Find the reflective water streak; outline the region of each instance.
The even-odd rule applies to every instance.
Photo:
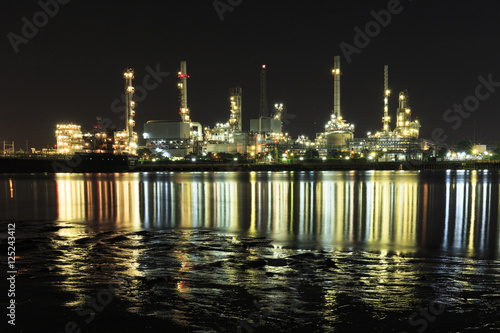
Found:
[[[207,228],[235,234],[263,235],[275,239],[275,244],[304,248],[359,248],[367,250],[422,251],[443,251],[463,255],[497,255],[499,251],[499,191],[498,174],[485,171],[452,171],[427,173],[406,171],[352,171],[348,172],[259,172],[242,173],[231,172],[96,174],[59,174],[52,176],[2,175],[0,179],[0,204],[3,208],[0,217],[4,219],[39,219],[82,223],[82,227],[98,231],[114,230],[135,231],[145,229],[184,228]],[[19,209],[24,205],[36,208],[32,210]]]

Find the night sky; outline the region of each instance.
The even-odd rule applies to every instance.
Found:
[[[482,100],[473,106],[480,76],[500,83],[500,49],[498,36],[500,31],[500,1],[401,1],[389,24],[372,33],[369,43],[351,55],[349,64],[340,47],[342,42],[355,46],[355,26],[364,31],[367,23],[375,20],[371,13],[387,9],[393,1],[293,1],[219,0],[221,4],[233,2],[232,11],[224,11],[222,21],[211,0],[155,1],[61,1],[58,12],[43,23],[42,6],[36,1],[3,0],[0,7],[2,40],[2,117],[0,123],[0,140],[15,140],[17,148],[24,148],[27,139],[30,147],[42,148],[55,143],[54,132],[56,123],[74,122],[89,130],[98,115],[110,119],[121,130],[124,126],[116,110],[122,103],[112,104],[124,91],[123,71],[127,66],[135,69],[135,86],[141,86],[149,68],[171,73],[155,86],[153,78],[148,81],[150,89],[136,108],[136,129],[142,137],[143,123],[153,119],[179,119],[178,108],[177,72],[180,60],[186,60],[188,72],[188,102],[192,120],[208,126],[227,121],[229,114],[228,90],[239,85],[243,90],[243,129],[249,129],[249,119],[259,116],[260,66],[267,64],[269,108],[277,102],[284,103],[289,116],[285,130],[295,138],[302,133],[312,138],[325,126],[333,106],[333,80],[332,73],[334,55],[341,55],[342,79],[342,112],[346,120],[356,125],[355,137],[365,137],[367,132],[380,130],[382,117],[383,65],[389,65],[390,111],[394,124],[398,92],[408,88],[413,115],[422,123],[421,137],[431,139],[434,128],[442,128],[451,143],[474,139],[474,123],[477,143],[493,143],[500,140],[500,87],[479,88]],[[41,23],[37,33],[18,44],[16,53],[9,37],[23,38],[24,17],[31,23],[34,17]],[[454,113],[447,114],[456,120],[446,122],[443,118],[446,110],[468,99],[475,111],[464,113],[467,118]]]

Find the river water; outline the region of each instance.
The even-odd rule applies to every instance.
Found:
[[[0,174],[0,211],[2,246],[2,270],[7,271],[7,225],[15,222],[16,252],[16,327],[24,332],[145,332],[162,330],[176,332],[369,332],[478,331],[500,328],[500,186],[498,172],[460,170],[432,172],[397,171],[124,173],[116,174]]]

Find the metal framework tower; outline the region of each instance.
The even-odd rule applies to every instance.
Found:
[[[230,103],[231,113],[229,121],[231,128],[234,132],[242,132],[242,87],[238,87],[230,89]]]
[[[260,117],[268,117],[267,87],[266,70],[266,65],[262,65],[261,74],[261,86],[260,107]]]
[[[135,123],[134,119],[135,113],[134,106],[135,108],[135,103],[133,100],[133,95],[135,90],[132,84],[132,81],[134,77],[134,70],[131,68],[129,68],[124,71],[125,85],[125,95],[126,117],[126,124],[125,131],[127,136],[127,140],[128,152],[131,154],[135,154],[135,145],[134,134],[133,130]]]
[[[334,76],[334,109],[333,111],[335,116],[339,119],[341,119],[340,102],[340,77],[341,73],[340,68],[340,56],[335,56],[334,59],[334,70],[333,68],[332,73]]]
[[[181,61],[180,66],[180,70],[178,73],[179,82],[178,85],[179,93],[180,111],[179,113],[181,117],[181,121],[187,123],[191,123],[190,116],[190,112],[187,105],[187,79],[190,77],[187,74],[187,70],[186,61]]]
[[[388,113],[388,99],[390,95],[390,91],[388,87],[388,67],[386,64],[384,67],[384,115],[382,119],[383,127],[382,131],[384,134],[388,134],[391,130],[390,129],[390,117]]]

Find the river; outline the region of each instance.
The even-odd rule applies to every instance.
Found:
[[[500,329],[500,250],[499,173],[485,170],[458,171],[197,172],[90,174],[0,174],[0,217],[2,229],[2,262],[6,264],[7,224],[15,223],[16,247],[17,327],[58,332],[81,330],[85,332],[115,331],[120,332],[156,331],[160,328],[198,332],[346,332],[358,329],[369,331],[481,331],[488,328]]]

